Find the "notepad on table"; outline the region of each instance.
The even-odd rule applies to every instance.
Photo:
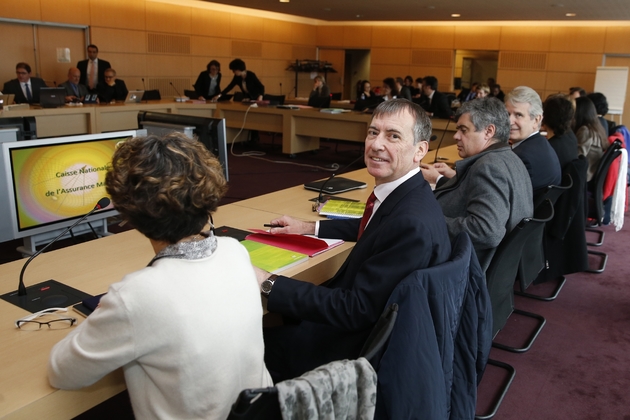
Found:
[[[252,264],[257,267],[275,274],[308,260],[308,255],[296,252],[250,240],[245,240],[240,242],[248,251]]]
[[[338,239],[332,239],[320,238],[310,235],[284,234],[272,234],[266,231],[257,229],[251,229],[253,233],[247,236],[247,239],[258,242],[305,254],[312,257],[340,245],[345,241]]]
[[[327,200],[319,209],[319,215],[326,216],[332,218],[362,218],[366,205],[366,203],[335,200]]]

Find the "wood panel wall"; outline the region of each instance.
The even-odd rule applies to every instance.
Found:
[[[146,84],[173,82],[177,86],[191,85],[210,59],[217,59],[222,63],[225,84],[229,82],[231,74],[227,68],[230,60],[239,56],[260,77],[270,94],[288,93],[294,84],[295,74],[284,69],[296,59],[316,59],[317,48],[336,49],[371,49],[371,83],[379,86],[385,77],[434,75],[439,79],[439,90],[451,90],[455,64],[453,51],[458,50],[488,50],[500,52],[497,79],[505,91],[519,85],[529,85],[538,91],[543,98],[552,93],[567,91],[570,86],[580,86],[588,90],[593,89],[596,69],[606,54],[630,55],[630,24],[604,22],[600,25],[569,26],[479,25],[419,25],[407,24],[377,25],[317,23],[310,24],[270,18],[146,0],[67,0],[62,4],[55,0],[0,0],[0,17],[89,25],[92,42],[99,46],[101,57],[110,61],[130,88],[142,87],[142,77]],[[149,38],[158,36],[171,46],[169,51],[150,50]],[[307,74],[300,74],[298,96],[307,96],[312,84]],[[13,69],[6,75],[4,66],[0,69],[3,80],[14,77]],[[73,52],[73,59],[84,58]],[[166,96],[176,94],[169,91],[162,94]],[[344,63],[332,63],[339,68]],[[11,35],[3,37],[4,43]]]

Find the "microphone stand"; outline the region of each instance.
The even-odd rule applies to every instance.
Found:
[[[42,309],[64,305],[69,306],[79,302],[90,295],[51,279],[26,288],[23,281],[25,270],[32,260],[38,256],[59,240],[63,236],[85,220],[96,211],[107,207],[110,203],[110,199],[104,196],[96,205],[93,209],[63,231],[45,246],[30,257],[23,266],[20,272],[18,290],[1,296],[0,298],[21,308],[32,312],[36,312]],[[31,292],[30,296],[27,291]]]
[[[335,174],[332,174],[322,185],[320,189],[318,198],[314,201],[312,208],[312,211],[316,212],[319,206],[323,201],[323,192],[325,187],[328,183],[330,181],[335,177]]]
[[[175,90],[178,96],[179,97],[175,99],[177,103],[178,102],[184,102],[189,99],[188,97],[184,96],[183,97],[175,87],[172,82],[169,82],[170,86]]]
[[[440,148],[443,140],[451,121],[450,117],[447,122],[447,124],[440,139],[440,140],[436,149],[435,155],[433,163],[435,163],[439,161],[437,160],[448,160],[447,158],[439,157],[438,154]]]

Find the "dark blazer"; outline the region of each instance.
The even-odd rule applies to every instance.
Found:
[[[77,86],[78,92],[78,97],[77,95],[72,87],[70,82],[66,80],[66,82],[59,84],[58,87],[62,87],[65,88],[66,92],[66,96],[77,96],[78,99],[81,100],[89,93],[88,89],[86,86],[79,83]]]
[[[327,85],[323,85],[320,89],[312,90],[309,96],[308,105],[313,107],[320,108],[327,108],[330,106],[331,98],[330,90]]]
[[[560,185],[561,181],[561,169],[558,157],[546,138],[538,133],[520,142],[517,147],[513,147],[513,151],[519,156],[525,165],[531,178],[534,197],[541,191],[550,185]]]
[[[3,94],[15,94],[14,102],[18,104],[23,103],[28,103],[28,101],[22,90],[20,83],[18,79],[13,79],[5,83],[2,90]],[[32,101],[29,103],[40,103],[40,89],[47,86],[43,79],[35,77],[30,78],[31,83],[32,97]]]
[[[391,293],[400,281],[416,270],[440,264],[448,260],[450,253],[450,243],[444,218],[428,184],[420,173],[409,179],[393,191],[379,207],[359,240],[342,266],[332,278],[321,286],[281,276],[277,278],[269,297],[267,308],[271,311],[300,320],[301,324],[291,327],[268,328],[275,338],[273,343],[268,339],[269,335],[265,330],[266,353],[276,351],[275,345],[280,342],[284,347],[281,362],[284,377],[297,376],[322,364],[335,360],[357,358],[364,343],[383,310]],[[357,241],[360,219],[321,221],[319,231],[319,237]],[[277,366],[268,363],[270,371],[277,372]]]
[[[466,102],[466,100],[471,92],[471,88],[462,88],[462,89],[459,94],[458,93],[457,99],[462,103]],[[468,100],[474,99],[475,94],[471,99]]]
[[[406,99],[410,101],[412,101],[412,94],[410,88],[407,86],[402,86],[402,87],[398,95],[397,94],[397,98],[401,98]]]
[[[115,86],[110,86],[104,83],[99,84],[97,87],[98,96],[101,103],[108,103],[113,100],[120,101],[124,101],[128,93],[128,90],[124,81],[120,79],[115,79]]]
[[[427,112],[432,113],[434,118],[450,118],[453,114],[447,99],[446,95],[440,92],[435,91],[431,100],[430,101],[429,97],[424,95],[421,97],[420,104]]]
[[[224,95],[231,91],[234,87],[238,86],[244,94],[246,89],[243,89],[243,84],[244,82],[247,89],[247,94],[251,100],[256,100],[260,96],[264,95],[264,86],[253,72],[247,70],[245,79],[241,76],[234,76],[232,80],[228,86],[222,91],[221,90],[221,95]]]
[[[98,58],[97,79],[98,80],[97,87],[98,90],[98,84],[105,83],[105,79],[104,74],[107,69],[111,68],[110,62]],[[88,68],[88,64],[89,60],[88,59],[77,62],[77,68],[80,70],[81,74],[79,83],[84,85],[89,88],[89,83],[87,83]]]
[[[492,342],[492,308],[484,277],[467,234],[461,232],[453,243],[453,254],[447,263],[414,272],[401,282],[394,290],[386,306],[396,303],[399,308],[397,318],[387,346],[377,370],[378,386],[375,419],[474,419],[477,389],[487,362]]]
[[[561,169],[564,170],[567,164],[578,158],[578,151],[577,138],[571,129],[570,129],[560,136],[555,136],[548,140],[549,143],[556,153],[558,157]]]
[[[219,72],[217,76],[217,83],[214,92],[209,93],[210,84],[211,80],[210,75],[208,71],[202,71],[199,75],[194,85],[195,92],[200,96],[208,100],[219,94],[221,91],[220,85],[222,76],[223,75]]]

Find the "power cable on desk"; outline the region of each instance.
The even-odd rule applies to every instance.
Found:
[[[258,151],[245,152],[241,154],[236,154],[233,150],[234,144],[236,140],[240,135],[244,129],[248,112],[256,103],[249,105],[245,113],[242,125],[238,133],[234,137],[231,143],[230,154],[235,157],[246,157],[266,161],[272,163],[290,165],[298,166],[303,167],[308,167],[332,172],[337,171],[340,167],[338,163],[334,163],[326,167],[308,164],[304,164],[293,162],[284,161],[280,161],[264,158],[260,156],[266,156],[266,153]]]

